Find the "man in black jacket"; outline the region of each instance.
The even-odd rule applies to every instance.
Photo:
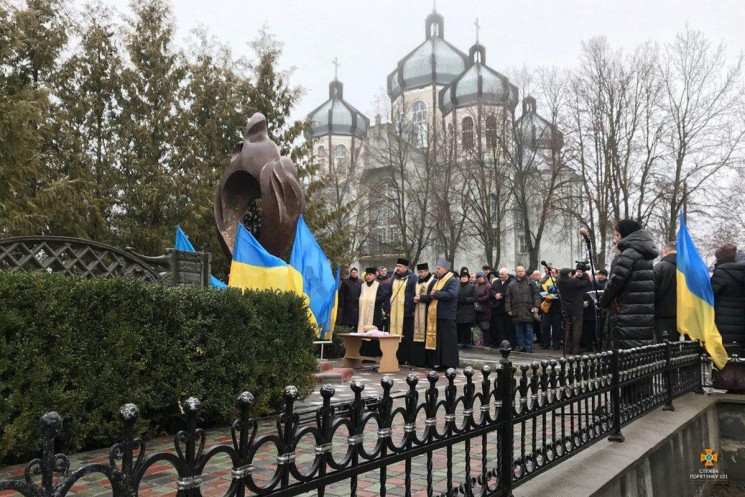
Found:
[[[498,278],[493,280],[491,293],[492,297],[492,310],[490,328],[490,342],[487,344],[492,347],[499,347],[502,340],[508,340],[513,348],[516,346],[516,341],[512,319],[505,311],[505,302],[507,290],[514,279],[509,273],[508,268],[501,268],[498,273]]]
[[[348,278],[342,280],[340,286],[338,293],[338,299],[337,324],[351,327],[356,329],[358,324],[359,302],[361,291],[362,281],[358,276],[358,269],[355,267],[351,267]]]
[[[654,344],[654,304],[655,300],[654,285],[653,260],[658,256],[653,237],[636,222],[632,220],[622,220],[615,226],[615,239],[619,253],[612,266],[611,275],[605,290],[598,304],[602,308],[608,309],[608,323],[612,348],[624,349]]]
[[[654,267],[655,297],[655,334],[658,341],[662,340],[662,331],[667,331],[669,340],[676,340],[678,336],[677,329],[677,280],[676,251],[677,245],[675,240],[667,243],[663,249],[663,257]]]
[[[581,354],[581,341],[584,311],[583,300],[585,293],[591,289],[592,285],[588,276],[584,274],[583,267],[578,266],[575,272],[568,268],[563,268],[560,272],[560,277],[557,282],[561,296],[561,302],[565,310],[567,317],[565,325],[565,350],[567,354]]]

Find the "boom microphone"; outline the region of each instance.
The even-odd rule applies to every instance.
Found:
[[[543,260],[539,262],[541,263],[540,264],[543,266],[548,268],[548,264]]]
[[[580,234],[589,245],[590,241],[588,231],[585,227],[581,227],[579,231]]]

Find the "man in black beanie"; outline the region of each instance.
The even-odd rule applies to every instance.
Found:
[[[615,244],[618,254],[612,263],[610,279],[597,306],[608,310],[608,323],[611,347],[623,349],[653,344],[655,340],[654,328],[655,292],[653,261],[658,254],[653,237],[634,220],[620,220],[615,227]]]

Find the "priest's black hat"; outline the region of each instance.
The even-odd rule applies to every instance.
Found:
[[[403,265],[408,267],[410,262],[408,259],[403,258],[399,258],[398,260],[397,258],[397,264]]]
[[[364,271],[368,274],[376,274],[377,270],[377,268],[375,267],[369,267]]]
[[[429,270],[429,268],[428,263],[421,263],[416,265],[416,267],[418,271],[421,270]]]

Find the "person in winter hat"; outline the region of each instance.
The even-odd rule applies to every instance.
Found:
[[[716,261],[711,280],[715,304],[715,322],[725,344],[739,343],[741,348],[745,342],[745,261],[738,260],[737,247],[730,242],[721,247],[715,252]]]
[[[611,266],[611,274],[604,292],[598,303],[599,307],[608,310],[607,324],[612,347],[624,349],[653,344],[655,340],[654,328],[655,306],[655,289],[653,263],[658,254],[653,238],[648,231],[642,229],[636,221],[626,219],[618,222],[615,228],[615,248],[618,253]]]

